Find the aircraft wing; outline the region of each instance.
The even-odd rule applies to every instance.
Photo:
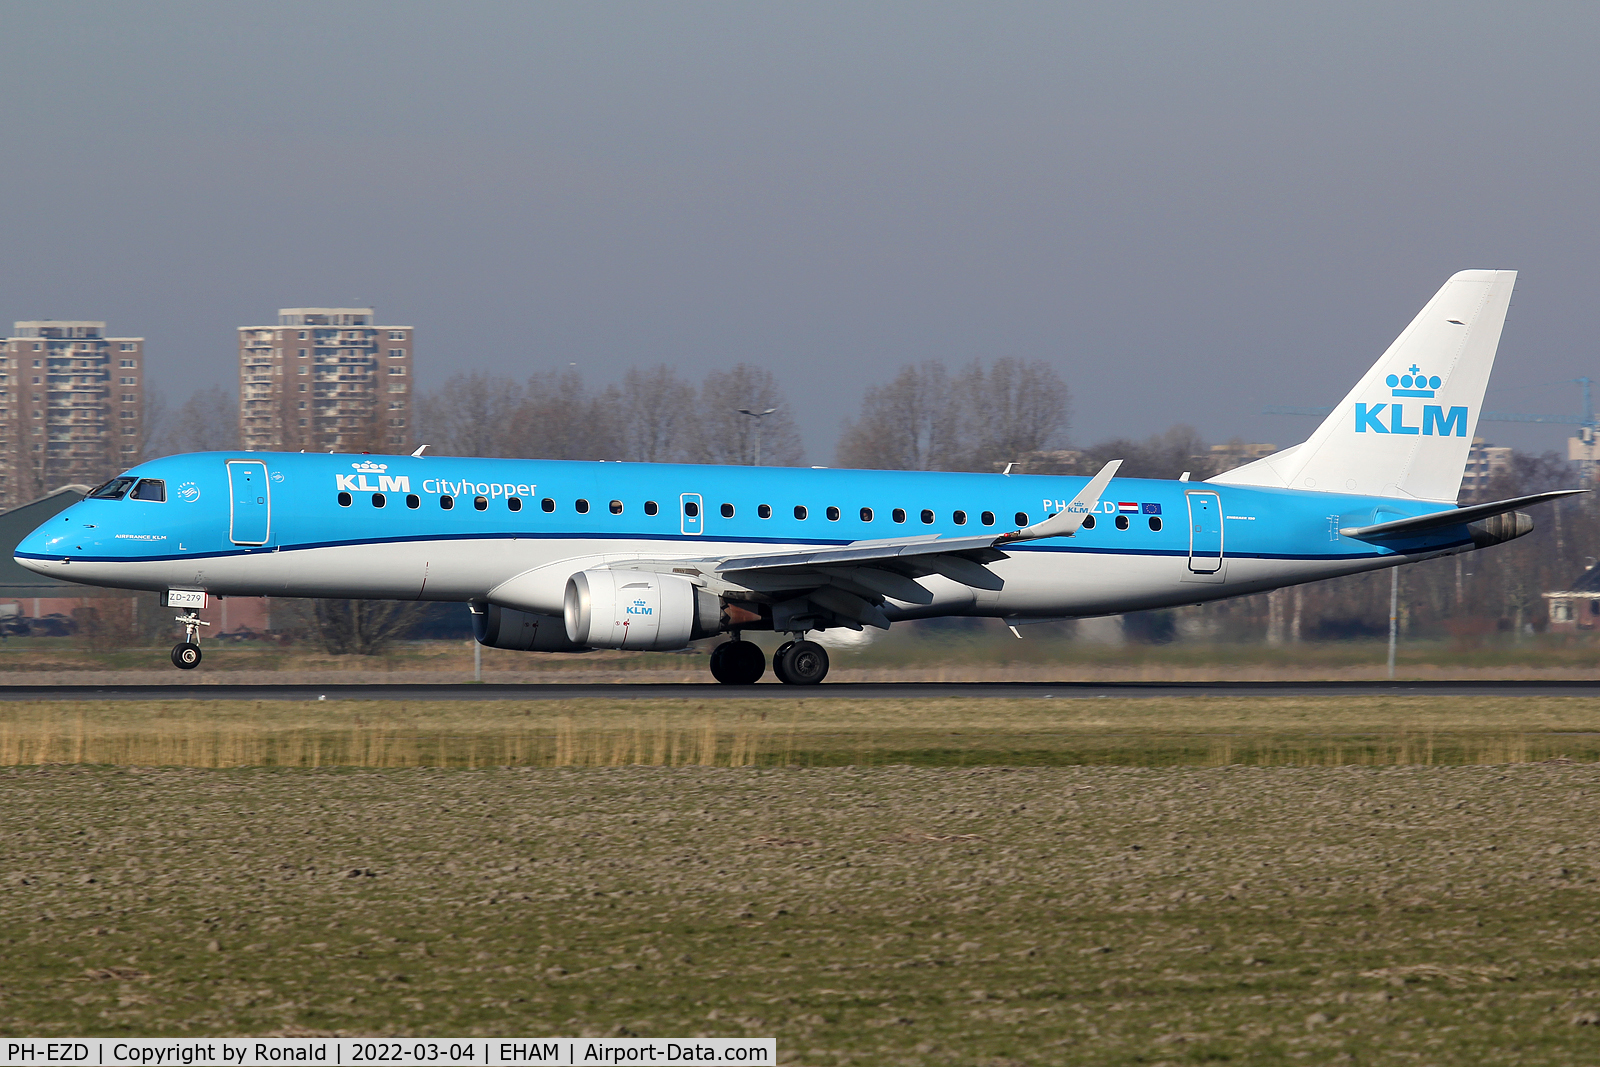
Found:
[[[668,569],[679,574],[690,571],[722,594],[744,590],[772,604],[774,626],[780,630],[836,625],[859,630],[864,624],[887,629],[890,621],[881,608],[888,598],[919,605],[933,603],[933,594],[915,579],[935,575],[978,589],[1000,590],[1004,581],[986,565],[1007,558],[1003,546],[1048,537],[1073,536],[1096,505],[1122,461],[1110,461],[1062,510],[1030,526],[1011,532],[952,538],[933,535],[855,542],[847,545],[694,561],[633,561],[614,565],[626,569]]]

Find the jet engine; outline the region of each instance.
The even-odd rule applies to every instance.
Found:
[[[587,647],[568,640],[566,628],[561,618],[504,607],[491,603],[484,605],[472,604],[475,637],[479,643],[490,647],[518,651],[575,652],[589,651]]]
[[[1513,540],[1529,533],[1535,528],[1532,517],[1525,513],[1513,511],[1492,516],[1485,519],[1468,524],[1469,533],[1477,548],[1483,548]]]
[[[578,572],[569,578],[564,597],[565,636],[573,643],[586,646],[636,650],[668,650],[682,648],[693,640],[720,632],[721,600],[681,576],[640,571],[595,569]]]

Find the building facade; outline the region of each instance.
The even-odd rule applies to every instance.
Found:
[[[413,418],[413,327],[376,325],[373,308],[286,308],[279,311],[276,326],[239,327],[240,405],[240,442],[245,449],[404,453],[412,448]]]
[[[16,321],[14,335],[0,342],[0,508],[14,507],[66,484],[94,485],[139,461],[144,447],[143,338],[105,337],[105,322],[81,320]]]
[[[1514,460],[1513,448],[1488,444],[1479,436],[1473,440],[1463,474],[1460,496],[1462,500],[1486,499],[1490,491],[1490,483],[1497,477],[1511,473]]]

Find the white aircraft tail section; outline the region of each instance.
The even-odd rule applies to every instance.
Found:
[[[1516,278],[1515,271],[1470,270],[1453,275],[1306,442],[1212,478],[1211,482],[1397,497],[1455,503]]]

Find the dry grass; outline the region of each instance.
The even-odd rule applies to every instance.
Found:
[[[1600,700],[1414,697],[1196,698],[1179,699],[683,701],[519,701],[382,703],[369,701],[206,701],[0,704],[0,765],[87,764],[206,767],[491,767],[952,765],[1313,766],[1464,765],[1600,759]]]

